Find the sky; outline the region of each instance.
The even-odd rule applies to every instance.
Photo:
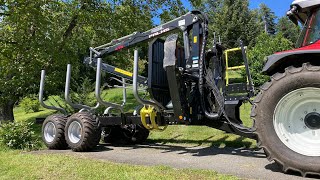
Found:
[[[291,4],[294,1],[292,0],[250,0],[250,8],[253,9],[258,8],[259,6],[259,4],[263,3],[267,5],[273,11],[274,11],[277,16],[280,17],[284,16],[289,9]],[[186,7],[190,10],[191,10],[191,6],[188,0],[182,0],[182,1]]]
[[[275,11],[276,16],[281,17],[285,15],[286,15],[286,13],[290,8],[290,6],[293,1],[294,0],[250,0],[250,7],[251,9],[258,8],[259,6],[259,4],[263,3],[267,5],[274,13]]]
[[[290,8],[290,6],[293,1],[294,0],[248,0],[250,1],[250,5],[249,5],[251,9],[255,9],[258,8],[261,3],[263,3],[267,5],[274,13],[275,11],[275,15],[280,18],[281,17],[286,15],[286,13]],[[187,9],[192,10],[191,6],[188,0],[182,0],[182,1],[184,5]],[[156,25],[160,24],[160,19],[158,18],[154,18],[153,20]]]

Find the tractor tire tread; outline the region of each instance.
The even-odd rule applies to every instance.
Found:
[[[253,102],[253,105],[251,111],[251,118],[256,122],[258,112],[257,111],[265,93],[276,83],[290,74],[294,74],[299,73],[303,71],[310,71],[314,72],[316,71],[320,71],[320,66],[314,66],[309,63],[305,63],[300,67],[292,67],[294,66],[287,67],[283,73],[277,73],[272,76],[271,75],[270,81],[266,82],[265,84],[261,86],[259,94],[258,94]],[[303,170],[298,167],[294,167],[291,165],[289,165],[282,161],[281,158],[277,157],[277,155],[273,153],[263,140],[261,140],[262,135],[260,132],[260,128],[259,123],[256,123],[255,126],[256,130],[256,134],[258,138],[258,142],[257,143],[258,147],[263,149],[267,157],[267,158],[270,162],[273,161],[281,167],[283,172],[287,173],[291,171],[300,173],[303,177],[310,175],[320,176],[320,172],[312,171],[307,171]]]

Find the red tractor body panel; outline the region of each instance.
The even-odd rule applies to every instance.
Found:
[[[275,54],[279,54],[283,53],[292,52],[302,51],[311,50],[320,50],[320,41],[318,41],[310,45],[295,49],[291,50],[284,51],[275,53]]]
[[[262,73],[269,75],[273,75],[275,73],[279,71],[284,70],[284,68],[293,65],[297,65],[301,64],[305,62],[310,62],[318,64],[320,64],[320,40],[315,43],[310,45],[295,49],[276,53],[267,57],[265,65],[262,71]]]

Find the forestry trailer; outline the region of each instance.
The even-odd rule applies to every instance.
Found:
[[[147,139],[150,130],[163,130],[170,124],[204,125],[246,137],[257,139],[259,148],[263,148],[269,160],[273,160],[282,167],[283,172],[294,171],[299,172],[302,176],[320,174],[320,59],[320,0],[295,0],[291,6],[288,16],[295,24],[299,22],[304,26],[298,42],[298,49],[277,53],[268,57],[262,72],[271,77],[270,81],[264,84],[253,102],[253,106],[251,116],[254,122],[254,127],[245,127],[241,121],[239,109],[244,101],[250,102],[255,93],[246,56],[246,48],[241,41],[239,49],[227,50],[215,39],[211,48],[207,49],[208,33],[208,19],[205,13],[197,11],[192,11],[167,23],[161,25],[145,32],[136,32],[130,35],[114,40],[107,44],[94,48],[90,48],[90,56],[83,61],[96,69],[96,77],[95,96],[98,103],[96,107],[73,103],[69,95],[71,71],[71,64],[67,68],[65,95],[65,99],[68,104],[79,112],[71,115],[66,113],[66,109],[46,105],[43,101],[43,96],[45,77],[45,70],[42,71],[39,98],[42,105],[47,108],[57,110],[62,113],[47,117],[43,124],[42,133],[44,143],[51,149],[61,149],[70,148],[75,151],[88,151],[94,148],[99,142],[102,134],[106,142],[110,142],[120,134],[130,143],[140,143]],[[103,63],[103,58],[118,51],[148,42],[148,77],[138,76],[139,56],[138,50],[134,50],[134,67],[133,73]],[[122,84],[123,92],[123,104],[105,101],[101,96],[101,72],[111,73],[114,79]],[[127,113],[123,110],[126,103],[126,88],[133,88],[134,97],[141,105],[135,109],[134,113]],[[243,83],[235,83],[229,82],[228,69],[244,68],[247,76],[247,81]],[[245,66],[233,67],[228,67],[228,51],[241,50]],[[95,111],[100,105],[106,108],[105,113],[99,114]],[[149,95],[147,99],[140,96],[141,89],[146,90]]]

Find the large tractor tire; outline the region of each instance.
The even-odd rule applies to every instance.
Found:
[[[42,126],[42,138],[45,145],[50,149],[54,149],[59,150],[66,149],[68,148],[68,144],[66,142],[64,134],[64,131],[67,120],[67,117],[63,115],[59,114],[55,114],[55,115],[48,116],[45,120]]]
[[[261,91],[254,101],[254,105],[252,109],[251,117],[255,119],[256,123],[256,130],[259,140],[258,145],[263,148],[267,156],[270,161],[274,160],[281,167],[284,172],[293,171],[299,172],[303,176],[320,174],[320,85],[320,66],[311,66],[308,62],[299,67],[290,67],[286,68],[284,73],[278,73],[272,76],[270,81],[266,83],[261,87]]]
[[[95,148],[99,143],[101,136],[101,130],[98,125],[98,122],[94,115],[90,113],[86,112],[78,112],[80,113],[76,113],[69,117],[65,128],[65,133],[66,141],[69,146],[73,151],[82,152],[89,151]]]

